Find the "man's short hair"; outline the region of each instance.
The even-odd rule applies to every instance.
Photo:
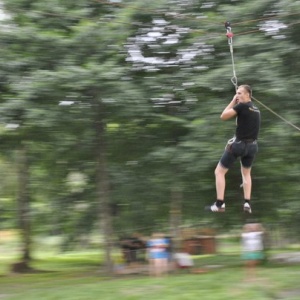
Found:
[[[250,86],[245,84],[245,85],[238,86],[244,88],[246,91],[247,92],[249,93],[250,97],[252,97],[252,90]]]

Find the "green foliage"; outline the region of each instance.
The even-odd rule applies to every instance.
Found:
[[[288,120],[297,124],[299,113],[297,85],[299,81],[299,27],[298,21],[299,1],[288,0],[276,1],[170,1],[123,1],[119,2],[85,1],[39,1],[11,0],[2,2],[9,18],[3,21],[0,43],[0,94],[1,146],[1,153],[9,165],[15,163],[11,153],[23,142],[28,146],[30,162],[30,193],[32,204],[34,232],[65,232],[72,241],[97,227],[99,209],[96,199],[97,172],[95,167],[99,150],[97,125],[104,124],[111,195],[109,199],[111,206],[116,208],[114,219],[116,234],[127,234],[138,228],[147,233],[168,223],[172,191],[176,185],[182,192],[182,223],[205,223],[227,228],[244,222],[238,211],[241,197],[239,168],[237,164],[227,177],[227,204],[233,208],[224,217],[208,216],[202,208],[215,199],[215,192],[213,172],[227,140],[233,136],[234,122],[221,123],[219,116],[235,92],[230,80],[233,70],[223,21],[232,21],[235,61],[239,83],[248,83],[253,86],[255,97]],[[298,200],[298,179],[300,174],[298,154],[299,133],[267,109],[260,107],[262,114],[262,125],[258,156],[253,169],[253,182],[254,218],[264,221],[276,220],[279,216],[299,229]],[[2,195],[5,208],[14,207],[16,180],[8,177],[4,182]],[[67,180],[72,172],[78,172],[86,178],[86,184],[76,191],[69,188]],[[5,213],[6,219],[2,226],[14,223],[15,211]],[[5,128],[6,123],[20,125],[15,131]]]

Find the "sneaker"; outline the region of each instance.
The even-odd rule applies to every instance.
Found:
[[[245,202],[243,207],[244,211],[245,212],[252,213],[251,207],[249,203],[247,202]]]
[[[216,201],[213,205],[206,207],[207,210],[214,212],[225,212],[225,203],[223,203],[221,207],[219,207],[216,205]]]

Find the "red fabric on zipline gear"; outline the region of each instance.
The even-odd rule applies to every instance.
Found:
[[[231,32],[229,32],[225,35],[229,38],[232,38],[233,37],[233,33]]]

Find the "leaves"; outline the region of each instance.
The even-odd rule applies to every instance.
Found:
[[[116,229],[150,226],[149,232],[155,218],[164,225],[168,219],[171,190],[177,185],[182,189],[184,220],[196,222],[203,217],[202,207],[215,198],[214,176],[213,171],[228,139],[233,135],[235,125],[233,121],[224,123],[218,117],[234,94],[234,88],[230,81],[232,74],[231,59],[223,22],[227,20],[231,21],[234,34],[234,59],[239,83],[248,83],[253,86],[254,96],[274,111],[297,125],[299,114],[298,92],[299,70],[299,27],[296,23],[299,2],[290,0],[260,2],[232,1],[199,2],[195,1],[153,1],[149,4],[144,1],[119,2],[114,4],[82,1],[35,1],[14,0],[2,2],[10,18],[4,21],[6,30],[1,31],[0,63],[1,119],[3,125],[16,123],[20,126],[15,130],[1,129],[2,153],[8,161],[7,150],[13,151],[21,140],[29,144],[33,179],[32,198],[44,208],[45,203],[51,203],[52,212],[62,218],[60,202],[72,205],[80,199],[92,208],[96,195],[96,175],[95,164],[99,148],[95,124],[104,124],[112,197],[108,200],[119,208],[118,218],[115,222]],[[296,226],[298,219],[292,213],[297,200],[299,167],[297,152],[299,133],[271,112],[258,104],[262,112],[262,124],[258,155],[253,170],[253,198],[257,205],[258,217],[264,219],[277,219],[278,209],[266,209],[275,198],[285,199],[283,206],[291,212],[285,218],[293,217]],[[237,182],[241,181],[237,164],[227,177],[227,194],[229,205],[242,198]],[[70,172],[81,173],[87,179],[80,194],[75,195],[64,186]],[[91,217],[88,229],[98,218],[87,209],[86,215]],[[240,220],[228,212],[228,226]],[[80,216],[69,211],[69,218],[79,222]],[[66,226],[73,235],[76,228]],[[14,197],[8,188],[9,200]],[[46,232],[53,225],[44,227]]]

